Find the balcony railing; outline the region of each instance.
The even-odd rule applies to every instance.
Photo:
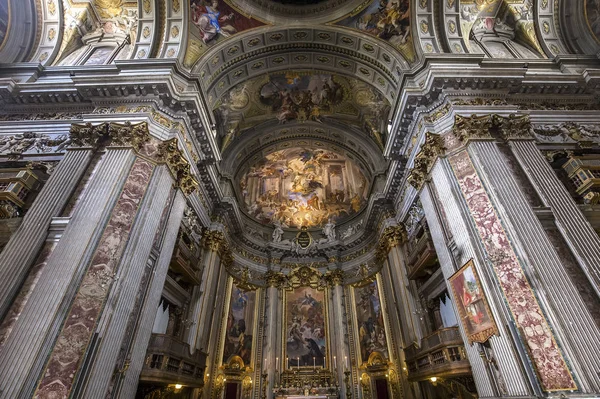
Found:
[[[421,348],[414,344],[405,349],[405,354],[409,381],[416,381],[425,380],[433,377],[439,377],[444,378],[466,376],[471,375],[471,369],[470,364],[466,357],[463,341],[459,333],[458,326],[439,330],[421,340]]]
[[[192,284],[199,285],[200,283],[199,277],[200,265],[200,260],[196,255],[182,239],[179,239],[174,251],[171,262],[171,267],[177,272],[182,274],[186,279],[186,280]]]
[[[141,381],[163,384],[175,384],[179,383],[191,387],[203,387],[204,373],[206,361],[206,354],[200,351],[196,351],[192,356],[189,351],[189,345],[172,336],[160,334],[152,334],[148,347],[146,359],[140,378]]]

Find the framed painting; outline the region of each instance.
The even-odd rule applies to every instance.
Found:
[[[378,352],[383,358],[388,359],[389,355],[387,338],[388,332],[385,327],[383,304],[380,287],[377,279],[366,284],[353,288],[352,301],[354,305],[355,315],[358,331],[358,342],[360,350],[360,357],[363,364],[367,363],[369,359],[374,352]]]
[[[254,337],[256,306],[256,291],[246,291],[233,282],[231,288],[229,300],[227,317],[225,325],[222,362],[223,364],[227,364],[233,356],[239,356],[243,361],[245,366],[250,366],[252,361],[252,355],[254,343]]]
[[[479,279],[473,260],[470,260],[449,279],[453,292],[460,319],[465,331],[470,344],[474,342],[484,343],[492,336],[498,334],[498,329],[490,309]]]
[[[328,365],[326,360],[328,347],[327,330],[327,323],[326,294],[324,290],[308,287],[299,287],[285,293],[284,335],[285,365],[286,369],[293,369],[302,367],[319,368],[324,368]]]

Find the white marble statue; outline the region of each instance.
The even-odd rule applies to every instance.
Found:
[[[272,237],[273,242],[277,243],[281,242],[282,238],[284,232],[281,226],[281,224],[277,223],[274,224],[275,228],[273,232]]]
[[[333,223],[330,219],[323,229],[322,232],[325,236],[327,240],[326,242],[332,242],[336,240],[335,223]]]

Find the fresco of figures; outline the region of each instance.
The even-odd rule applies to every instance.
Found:
[[[388,358],[388,352],[386,334],[384,324],[382,308],[377,282],[375,281],[365,286],[355,289],[355,294],[357,321],[359,328],[359,341],[362,361],[365,363],[373,352],[380,352],[384,357]]]
[[[230,301],[229,311],[227,319],[223,355],[223,362],[225,365],[232,356],[237,356],[241,357],[245,365],[250,365],[252,357],[252,348],[254,321],[255,303],[255,291],[245,291],[233,284]]]
[[[357,29],[377,37],[388,42],[401,51],[408,61],[412,62],[415,58],[415,52],[411,37],[410,18],[410,0],[375,0],[363,10],[357,14],[346,18],[338,22],[339,25]]]
[[[269,106],[276,115],[278,122],[283,123],[292,120],[304,121],[308,120],[321,122],[321,115],[333,113],[333,107],[341,103],[346,95],[344,88],[333,79],[332,75],[302,75],[290,73],[271,76],[268,82],[260,88],[260,99],[262,103]]]
[[[191,0],[190,11],[190,37],[184,63],[187,67],[192,67],[195,62],[211,47],[217,43],[237,33],[256,27],[264,25],[263,23],[253,18],[246,17],[232,7],[224,0]]]
[[[363,174],[354,162],[334,152],[322,149],[308,149],[296,147],[271,153],[253,166],[241,177],[240,186],[246,209],[249,214],[263,224],[278,223],[283,227],[322,226],[330,221],[337,222],[360,211],[365,202],[367,191],[367,182]]]
[[[308,287],[300,287],[287,294],[286,299],[286,354],[288,368],[308,366],[325,367],[326,344],[324,292]]]
[[[595,36],[596,40],[600,41],[600,0],[586,0],[585,7],[587,21],[592,32]]]

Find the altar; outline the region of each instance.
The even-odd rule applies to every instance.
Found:
[[[285,395],[281,396],[276,396],[277,399],[336,399],[338,395],[320,395],[316,396],[290,395]]]

